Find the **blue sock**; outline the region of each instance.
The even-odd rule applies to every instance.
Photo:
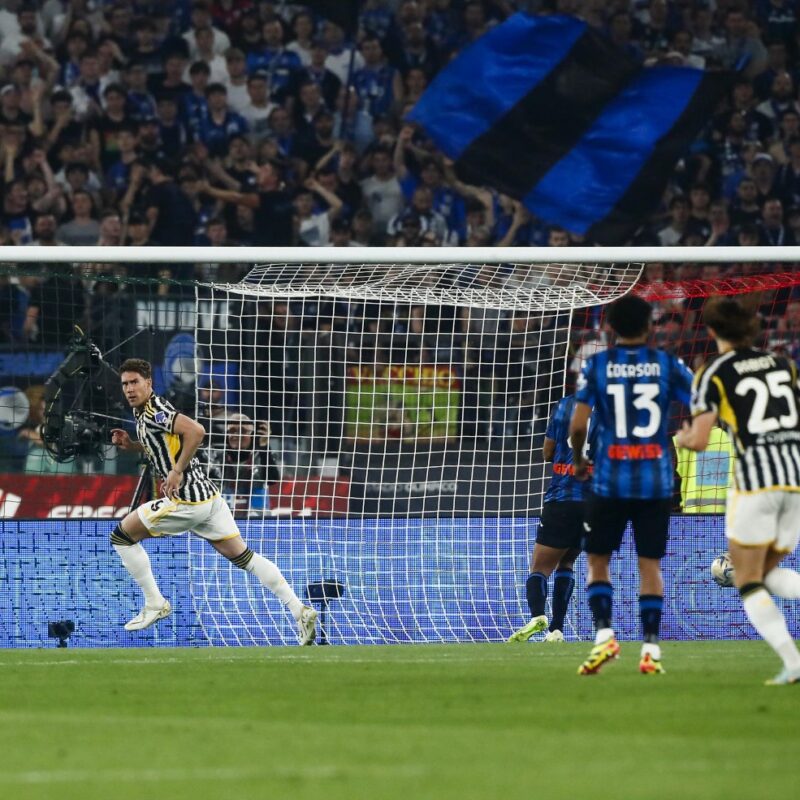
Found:
[[[572,569],[558,569],[554,574],[554,584],[552,600],[552,619],[549,627],[550,631],[557,630],[563,631],[564,622],[570,600],[573,593],[575,583],[574,572]]]
[[[547,583],[547,579],[543,574],[536,572],[529,575],[526,584],[526,588],[527,600],[532,618],[544,614],[548,588]]]
[[[611,628],[613,597],[613,588],[610,582],[602,581],[595,581],[587,586],[587,595],[596,630],[604,628]]]
[[[663,597],[656,595],[640,595],[639,600],[639,609],[644,641],[650,643],[656,643],[659,639],[659,634],[663,605]]]

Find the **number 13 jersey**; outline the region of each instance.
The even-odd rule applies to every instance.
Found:
[[[717,356],[699,371],[694,382],[692,398],[692,412],[694,416],[710,411],[716,413],[723,427],[730,433],[736,452],[734,475],[736,489],[742,493],[773,489],[800,491],[800,391],[796,365],[787,358],[751,348],[740,348]]]
[[[645,346],[616,346],[590,357],[585,364],[579,377],[575,400],[593,406],[592,417],[597,427],[592,492],[597,496],[636,499],[663,499],[671,497],[673,490],[673,466],[669,446],[669,411],[671,403],[677,400],[689,405],[692,375],[682,360],[671,354]]]

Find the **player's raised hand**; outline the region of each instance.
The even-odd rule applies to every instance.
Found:
[[[116,446],[123,450],[129,450],[134,445],[128,433],[122,429],[112,429],[111,433],[112,435],[111,441],[112,445]]]
[[[262,422],[258,424],[258,443],[259,447],[264,448],[268,446],[271,433],[270,427],[267,422]]]

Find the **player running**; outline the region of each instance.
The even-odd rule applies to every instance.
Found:
[[[574,394],[560,400],[548,423],[543,448],[545,461],[553,463],[553,475],[546,493],[531,562],[530,574],[526,583],[526,593],[531,616],[530,621],[512,634],[507,642],[525,642],[533,635],[548,628],[548,621],[545,612],[549,577],[555,570],[552,603],[552,614],[545,642],[563,642],[564,621],[575,584],[573,564],[579,555],[583,534],[583,503],[588,493],[588,483],[575,480],[572,449],[568,430],[575,404]],[[594,428],[590,436],[594,440]]]
[[[252,574],[285,604],[298,623],[300,644],[309,645],[315,640],[317,612],[303,604],[288,584],[276,565],[248,548],[242,538],[229,508],[219,495],[218,489],[204,474],[195,455],[206,434],[203,426],[185,415],[177,412],[170,403],[153,392],[151,364],[141,359],[127,359],[120,368],[122,390],[133,411],[139,442],[132,441],[126,430],[112,430],[112,443],[123,450],[144,452],[157,475],[163,479],[164,497],[143,504],[128,514],[111,534],[111,542],[128,572],[144,592],[145,602],[143,609],[124,626],[126,630],[143,630],[171,613],[170,602],[161,594],[153,575],[148,555],[140,543],[145,538],[180,534],[190,530],[205,540],[236,566]]]
[[[609,567],[612,553],[620,547],[627,522],[632,522],[640,581],[639,609],[644,641],[639,665],[642,674],[662,674],[659,634],[663,603],[663,581],[660,564],[666,550],[673,488],[673,465],[669,449],[668,410],[673,399],[689,404],[692,373],[677,356],[646,346],[651,327],[651,306],[644,300],[631,294],[609,305],[606,318],[617,337],[616,345],[587,359],[579,378],[575,409],[570,427],[576,476],[586,475],[589,463],[583,455],[590,412],[597,432],[591,493],[586,505],[587,595],[596,631],[594,647],[577,672],[581,675],[596,674],[607,661],[618,656],[620,649],[612,625],[613,590]]]
[[[779,566],[780,561],[797,547],[800,533],[800,391],[797,368],[793,360],[751,347],[760,327],[757,314],[732,298],[715,298],[707,303],[703,317],[720,353],[696,375],[692,403],[693,421],[676,434],[679,446],[700,451],[708,445],[710,432],[717,421],[731,434],[735,448],[734,488],[727,498],[726,530],[736,583],[746,613],[753,627],[781,658],[784,669],[768,685],[800,684],[800,653],[788,630],[785,617],[770,595],[795,599],[800,598],[800,573]]]

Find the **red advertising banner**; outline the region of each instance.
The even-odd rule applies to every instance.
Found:
[[[270,496],[270,504],[273,514],[279,515],[289,513],[293,516],[312,516],[319,517],[342,516],[348,514],[349,500],[349,481],[343,478],[331,479],[312,477],[305,480],[283,480],[279,486],[277,493]]]
[[[45,476],[10,474],[0,474],[0,518],[35,519],[77,519],[96,518],[101,519],[122,518],[127,512],[138,481],[137,476],[81,475],[55,475]],[[338,516],[347,514],[349,498],[349,482],[340,478],[336,480],[312,478],[306,480],[284,480],[273,494],[270,504],[274,514],[297,516]]]
[[[137,476],[123,475],[118,476],[102,475],[55,475],[45,476],[10,474],[0,474],[0,518],[36,519],[51,518],[66,519],[99,518],[103,519],[120,518],[126,514],[138,481]]]

